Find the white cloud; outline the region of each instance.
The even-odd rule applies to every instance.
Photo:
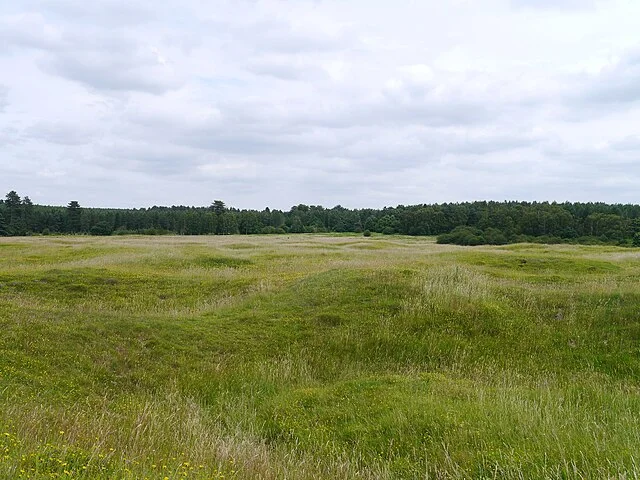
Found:
[[[17,14],[7,15],[0,19],[0,51],[22,47],[49,50],[63,47],[64,43],[62,36],[62,31],[54,25],[47,23],[41,13],[27,12]]]
[[[1,85],[0,86],[0,113],[2,113],[9,104],[8,97],[8,88]]]
[[[608,106],[615,105],[635,103],[640,101],[640,48],[624,53],[622,57],[618,58],[615,62],[601,68],[595,75],[591,75],[586,82],[586,87],[582,93],[584,102],[603,104]]]
[[[23,133],[23,137],[37,141],[63,145],[76,146],[89,144],[96,139],[98,132],[94,130],[94,126],[67,122],[50,122],[46,121],[36,123],[25,129]]]
[[[485,199],[591,200],[624,201],[633,197],[633,185],[623,179],[640,177],[640,167],[632,160],[639,150],[636,125],[640,119],[640,44],[636,32],[640,6],[624,0],[589,2],[534,2],[522,0],[436,1],[390,3],[380,0],[318,1],[240,0],[165,2],[102,0],[20,0],[0,5],[0,139],[4,185],[45,204],[66,203],[73,197],[85,205],[142,206],[157,204],[209,204],[214,196],[238,208],[287,207],[296,203],[378,207],[386,204]]]
[[[596,4],[596,0],[511,0],[511,4],[516,8],[544,9],[561,10],[580,10],[593,8]]]

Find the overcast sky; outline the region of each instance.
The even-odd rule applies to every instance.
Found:
[[[287,208],[298,203],[360,207],[476,200],[519,200],[640,202],[640,2],[636,0],[288,0],[13,0],[0,3],[0,195],[14,189],[38,203],[62,205],[77,199],[82,206],[141,207],[156,205],[208,205],[216,198],[238,208]]]

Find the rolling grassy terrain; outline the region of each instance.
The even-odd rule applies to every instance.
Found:
[[[640,251],[611,247],[523,245],[468,248],[438,245],[423,237],[287,236],[163,237],[49,237],[0,239],[0,478],[176,478],[301,479],[338,478],[638,478],[640,469]]]

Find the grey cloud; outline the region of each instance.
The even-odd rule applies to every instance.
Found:
[[[146,44],[128,36],[117,36],[100,31],[80,29],[65,35],[66,44],[74,46],[53,51],[40,62],[40,66],[46,71],[97,90],[116,91],[137,91],[158,94],[180,87],[183,81],[173,65],[161,56],[155,46]]]
[[[348,49],[358,45],[357,38],[348,31],[341,28],[321,29],[317,23],[311,28],[304,26],[294,26],[288,21],[276,20],[249,21],[242,23],[227,21],[219,19],[205,21],[203,24],[207,31],[215,31],[218,37],[230,45],[236,46],[241,45],[248,49],[262,53],[283,54],[316,53],[328,53]]]
[[[488,134],[449,133],[437,127],[427,128],[420,125],[415,133],[405,134],[410,125],[400,124],[401,128],[390,129],[384,124],[371,122],[363,126],[348,126],[338,129],[309,124],[301,127],[296,118],[274,115],[270,119],[267,115],[247,118],[235,112],[223,110],[222,118],[188,126],[178,120],[173,124],[167,119],[154,119],[134,115],[136,128],[124,128],[130,134],[135,133],[140,140],[145,139],[161,138],[170,144],[223,155],[241,155],[261,159],[268,156],[280,158],[280,162],[295,158],[297,162],[310,165],[312,158],[325,169],[337,168],[344,172],[356,172],[365,168],[374,168],[378,171],[388,171],[433,161],[448,153],[464,153],[482,155],[534,146],[541,140],[534,135],[486,133]],[[337,164],[329,159],[342,159]]]
[[[314,138],[314,134],[298,135],[272,135],[259,131],[235,131],[232,127],[223,130],[213,131],[199,131],[185,132],[175,139],[175,143],[214,152],[250,155],[264,155],[273,154],[284,155],[305,154],[319,149],[325,151],[335,148],[335,144],[326,142],[326,137]]]
[[[640,153],[640,136],[636,135],[632,136],[629,136],[620,140],[611,143],[611,148],[617,151],[626,152],[633,152]]]
[[[129,171],[146,173],[161,176],[182,174],[191,170],[201,162],[202,153],[192,148],[175,145],[167,142],[157,142],[153,143],[132,139],[118,139],[99,146],[98,150],[101,159],[96,162],[108,168],[116,167]]]
[[[271,51],[285,53],[314,52],[323,52],[339,50],[344,50],[354,41],[342,32],[333,33],[317,30],[305,30],[293,28],[292,25],[282,22],[262,22],[250,26],[245,31],[261,51]]]
[[[528,175],[532,173],[532,164],[519,159],[515,159],[509,162],[499,161],[485,157],[469,154],[447,156],[443,161],[434,167],[442,169],[454,169],[463,174],[474,176],[478,175],[483,176],[492,176],[504,177],[520,175]]]
[[[135,91],[159,94],[181,87],[182,81],[171,66],[160,64],[151,51],[145,52],[141,50],[124,55],[107,52],[69,52],[56,55],[42,62],[41,66],[47,71],[97,90],[114,91]]]
[[[249,157],[264,157],[270,155],[288,156],[313,154],[320,152],[327,154],[335,152],[340,148],[344,138],[329,130],[323,128],[298,126],[293,117],[287,117],[285,112],[269,111],[269,104],[239,102],[238,105],[222,105],[221,115],[207,115],[196,120],[186,118],[181,113],[173,117],[168,113],[159,112],[155,114],[137,109],[125,114],[128,121],[117,134],[130,138],[135,138],[137,142],[148,143],[161,139],[164,143],[177,147],[197,150],[193,157],[207,153],[225,155],[243,155]]]
[[[258,75],[264,75],[274,77],[281,80],[306,81],[314,81],[321,79],[328,78],[327,72],[315,65],[310,65],[306,62],[299,59],[299,57],[268,57],[266,58],[258,58],[249,62],[247,66],[248,71]]]
[[[114,91],[137,91],[158,94],[181,87],[183,80],[172,64],[162,57],[154,45],[140,41],[137,37],[120,32],[115,33],[101,27],[93,28],[82,24],[74,25],[72,29],[64,29],[46,22],[41,14],[24,14],[5,17],[0,24],[0,39],[7,46],[39,49],[46,53],[39,63],[42,69],[48,72],[97,90]],[[70,5],[75,2],[61,2]]]
[[[23,136],[34,141],[43,141],[56,144],[73,146],[84,145],[88,144],[96,138],[97,132],[94,130],[84,125],[79,125],[70,123],[52,122],[45,122],[43,121],[29,127],[23,132]]]
[[[416,131],[409,135],[403,135],[396,132],[388,132],[384,129],[363,132],[358,140],[343,150],[344,154],[353,159],[359,159],[358,168],[362,167],[363,161],[367,166],[375,165],[378,170],[383,171],[389,168],[409,168],[417,165],[434,164],[447,157],[454,156],[458,157],[465,156],[474,157],[474,163],[478,163],[477,157],[504,154],[518,150],[535,148],[543,139],[535,135],[513,133],[491,133],[475,134],[447,132],[437,128],[428,128]]]
[[[598,187],[606,176],[617,175],[623,177],[627,176],[631,177],[640,175],[640,166],[637,161],[640,144],[637,149],[633,148],[632,139],[626,139],[621,141],[605,145],[581,145],[577,146],[560,142],[551,148],[545,149],[545,156],[552,161],[553,168],[562,176],[577,176],[587,178],[594,182]]]
[[[485,92],[478,93],[466,91],[467,86],[475,84],[473,76],[460,75],[454,83],[447,77],[427,82],[411,80],[396,81],[392,87],[386,86],[379,89],[377,95],[366,97],[355,94],[346,102],[341,99],[330,101],[324,100],[311,110],[307,108],[298,112],[296,121],[306,125],[318,125],[331,128],[349,128],[355,126],[381,126],[403,128],[409,126],[444,127],[453,126],[475,126],[497,121],[509,105],[509,101],[501,97],[502,85],[494,84]],[[519,111],[524,107],[518,105]]]
[[[364,111],[365,117],[369,115],[373,118],[379,118],[382,124],[396,123],[415,124],[433,126],[465,125],[476,124],[491,120],[491,106],[477,102],[466,102],[453,100],[442,102],[435,100],[426,100],[420,103],[413,104],[409,103],[405,104],[389,103],[375,107],[370,112]]]
[[[196,139],[226,135],[239,136],[243,135],[252,136],[261,135],[275,139],[279,136],[294,136],[308,131],[308,127],[297,124],[295,116],[291,115],[290,105],[280,106],[263,99],[247,99],[249,100],[223,101],[216,105],[210,105],[202,111],[158,110],[142,105],[135,105],[125,112],[126,125],[121,130],[122,135],[133,134],[148,138],[158,137],[168,140],[192,138]]]
[[[342,105],[337,105],[333,108],[318,112],[299,112],[297,120],[302,124],[315,125],[331,128],[348,128],[356,126],[394,126],[399,127],[411,125],[417,125],[435,127],[481,124],[495,118],[496,113],[491,111],[495,108],[473,100],[467,101],[452,99],[445,101],[434,99],[423,99],[412,101],[404,101],[385,98],[372,101],[355,102]]]
[[[314,142],[305,136],[276,134],[269,132],[267,128],[241,126],[232,122],[205,122],[190,125],[172,124],[165,121],[148,123],[138,118],[138,123],[131,123],[131,128],[123,127],[121,134],[135,143],[124,148],[121,144],[115,151],[110,149],[109,157],[137,162],[136,169],[158,172],[156,166],[173,162],[173,167],[161,167],[160,173],[195,165],[205,154],[228,155],[243,155],[247,157],[262,157],[272,154],[288,156],[308,152],[316,148],[330,148],[327,144],[320,140]]]
[[[477,127],[484,121],[488,121],[495,114],[478,102],[437,99],[429,96],[416,94],[404,99],[383,95],[372,101],[354,99],[351,104],[320,102],[314,104],[290,102],[283,105],[266,100],[218,103],[219,115],[193,122],[179,114],[148,112],[138,108],[132,110],[128,117],[131,124],[123,129],[122,135],[136,135],[137,139],[150,141],[159,138],[176,145],[223,154],[255,156],[278,155],[288,158],[320,155],[320,158],[343,157],[355,159],[354,168],[362,168],[363,162],[384,170],[410,165],[454,151],[482,154],[534,145],[539,139],[524,135],[490,134],[485,135],[453,134],[441,131],[445,127],[468,125]],[[422,129],[419,133],[405,135],[414,128]]]
[[[360,131],[358,136],[340,150],[342,155],[351,160],[356,168],[361,168],[364,162],[378,170],[389,168],[402,168],[435,158],[439,150],[434,144],[425,142],[419,132],[410,132],[387,131],[384,129],[365,129]]]
[[[19,134],[17,129],[9,127],[9,128],[0,129],[0,146],[5,146],[14,144],[19,142]]]
[[[8,88],[2,85],[0,85],[0,113],[4,112],[4,111],[9,104],[8,97]]]
[[[0,51],[13,47],[22,47],[46,50],[58,49],[64,46],[64,41],[62,37],[62,31],[54,26],[46,22],[43,16],[39,13],[24,13],[0,17]]]
[[[491,153],[509,151],[535,147],[545,141],[541,137],[531,134],[523,134],[511,133],[510,135],[506,134],[472,135],[474,136],[465,135],[461,138],[451,139],[448,151],[458,153],[478,155],[486,155]]]
[[[120,27],[124,25],[135,25],[147,22],[156,18],[156,8],[151,3],[144,1],[100,0],[89,2],[82,0],[27,0],[27,5],[32,8],[66,20],[71,20],[75,23],[90,23]]]
[[[540,9],[563,10],[580,10],[593,8],[596,4],[596,0],[511,0],[511,6],[517,9],[521,8]]]
[[[478,125],[497,120],[502,113],[500,105],[487,105],[478,99],[444,98],[425,97],[412,99],[405,99],[382,96],[374,98],[359,98],[355,96],[346,102],[340,98],[319,98],[309,104],[305,101],[289,100],[283,103],[265,100],[250,102],[228,102],[222,106],[225,118],[243,125],[258,125],[263,128],[288,135],[307,131],[314,128],[343,130],[347,129],[380,127],[395,128],[405,128],[415,126],[431,127],[470,126]]]
[[[595,76],[584,79],[582,88],[578,90],[578,94],[571,94],[570,99],[575,103],[609,108],[613,106],[623,106],[640,101],[640,48],[628,52],[620,61],[604,69]]]

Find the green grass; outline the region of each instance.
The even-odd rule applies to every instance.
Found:
[[[425,238],[290,235],[240,237],[61,237],[0,239],[0,478],[206,479],[345,478],[638,478],[640,471],[640,252],[612,247],[525,245],[467,248],[439,245]]]

